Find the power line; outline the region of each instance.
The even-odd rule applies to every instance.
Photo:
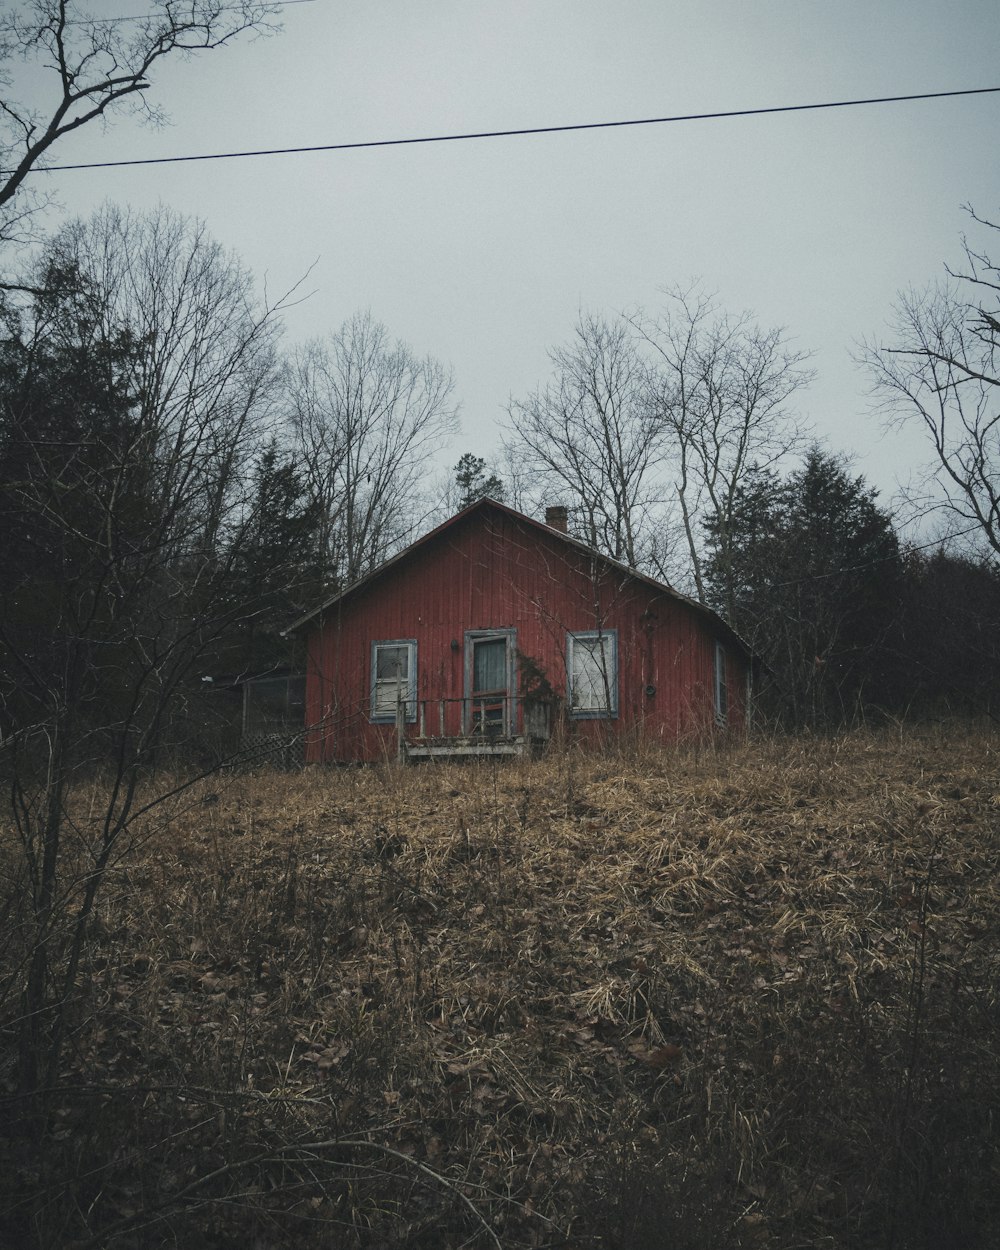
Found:
[[[116,25],[131,22],[139,22],[156,21],[164,15],[158,12],[127,15],[106,18],[74,18],[66,19],[64,26],[93,26]],[[316,0],[261,0],[261,3],[271,7],[285,7],[298,4],[314,3]],[[240,11],[244,8],[240,5],[223,5],[218,7],[217,12]]]
[[[942,547],[952,539],[964,537],[981,530],[978,524],[920,544],[901,544],[902,550],[870,561],[821,573],[810,574],[784,581],[772,583],[769,589],[787,588],[796,585],[815,582],[875,568],[881,565],[896,561],[908,554],[922,551],[935,547]]]
[[[990,87],[804,104],[686,114],[661,117],[459,133],[281,148],[223,152],[167,157],[157,157],[46,166],[36,172],[57,172],[257,157],[328,152],[563,133],[778,114],[997,93],[1000,87]]]

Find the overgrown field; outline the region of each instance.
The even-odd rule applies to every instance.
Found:
[[[229,775],[200,786],[145,823],[106,880],[86,954],[85,996],[71,1008],[72,1047],[59,1085],[29,1111],[14,1089],[14,1003],[4,1007],[0,1164],[0,1242],[10,1247],[296,1247],[564,1247],[621,1250],[742,1246],[962,1250],[1000,1245],[1000,914],[1000,735],[955,726],[822,740],[778,740],[721,750],[558,756],[511,764]],[[12,970],[19,956],[17,848],[4,834],[1,968]],[[88,796],[79,795],[78,827],[85,832]]]

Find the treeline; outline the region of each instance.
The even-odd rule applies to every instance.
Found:
[[[0,290],[0,775],[4,790],[5,940],[12,953],[7,977],[0,978],[0,1022],[16,1053],[18,1089],[39,1092],[58,1082],[100,887],[109,868],[133,848],[137,821],[231,757],[237,745],[238,708],[212,692],[297,659],[281,630],[307,603],[373,568],[404,540],[422,499],[429,461],[453,428],[452,382],[446,369],[395,344],[372,318],[361,314],[325,339],[293,353],[281,350],[283,300],[262,301],[248,272],[197,224],[163,209],[143,216],[109,207],[89,221],[69,225],[44,244],[21,273],[7,274]]]
[[[172,51],[208,50],[268,23],[269,4],[195,5],[186,19],[161,2],[143,19],[111,26],[48,1],[31,7],[41,22],[9,22],[0,60],[40,57],[59,82],[49,126],[38,131],[35,110],[5,101],[0,133],[0,475],[0,779],[4,784],[6,973],[0,981],[0,1028],[8,1039],[10,1086],[25,1094],[32,1141],[81,1023],[100,891],[109,868],[130,855],[153,813],[219,765],[225,751],[203,733],[213,687],[302,662],[282,628],[320,598],[366,574],[436,521],[487,493],[538,516],[547,505],[566,505],[576,535],[610,557],[659,577],[718,609],[757,651],[761,714],[777,726],[821,729],[874,716],[997,708],[1000,522],[996,267],[967,247],[966,296],[953,288],[901,304],[896,346],[866,353],[888,404],[927,433],[947,510],[989,550],[989,558],[905,547],[872,490],[837,457],[814,445],[798,408],[810,366],[780,331],[728,313],[699,288],[667,290],[657,311],[583,318],[569,343],[553,352],[551,380],[510,405],[501,455],[493,462],[466,452],[443,482],[434,469],[458,427],[452,373],[435,359],[419,357],[363,312],[306,346],[285,347],[282,316],[297,295],[263,298],[248,271],[198,224],[164,209],[145,215],[110,207],[43,240],[31,237],[43,203],[24,182],[58,139],[146,89],[149,66]]]
[[[754,470],[735,495],[726,543],[720,542],[714,525],[708,525],[707,598],[752,646],[764,664],[758,676],[759,710],[765,721],[787,728],[830,728],[874,718],[951,713],[993,714],[1000,706],[1000,576],[994,561],[951,552],[937,545],[922,549],[901,544],[889,512],[878,506],[877,495],[838,458],[815,447],[807,452],[801,466],[782,476],[772,470]]]
[[[760,707],[765,719],[788,728],[834,726],[872,715],[994,710],[997,700],[995,631],[1000,608],[996,559],[905,546],[875,494],[838,456],[812,444],[794,402],[809,378],[806,359],[746,315],[733,319],[697,290],[667,292],[660,313],[583,319],[569,345],[552,353],[552,381],[509,409],[502,456],[491,462],[466,452],[445,481],[432,468],[458,426],[451,373],[433,358],[419,359],[367,313],[302,348],[283,348],[282,312],[295,293],[271,303],[259,299],[250,274],[196,223],[163,209],[143,216],[110,207],[48,239],[0,302],[0,578],[3,586],[0,733],[15,744],[42,727],[94,759],[114,750],[140,762],[198,742],[200,680],[236,679],[300,663],[282,629],[298,612],[373,569],[430,524],[485,493],[539,515],[552,502],[567,505],[574,534],[614,558],[664,579],[719,611],[760,656]]]
[[[582,317],[569,341],[551,351],[551,379],[510,404],[500,458],[461,457],[450,482],[437,481],[431,467],[457,427],[452,376],[438,361],[418,357],[364,313],[311,344],[287,351],[280,342],[284,300],[261,299],[249,274],[196,224],[164,211],[145,217],[111,208],[36,245],[46,197],[35,175],[69,135],[151,98],[151,72],[166,58],[218,51],[247,35],[273,33],[276,6],[249,0],[177,8],[158,0],[141,19],[109,23],[66,3],[14,4],[0,44],[2,66],[33,65],[40,88],[31,104],[7,91],[0,117],[0,520],[3,524],[0,731],[6,741],[90,708],[150,751],[175,693],[197,673],[238,675],[293,661],[279,627],[319,596],[358,578],[454,508],[488,492],[532,513],[563,503],[580,539],[713,605],[750,639],[766,662],[768,714],[790,725],[834,723],[880,707],[896,714],[945,702],[991,709],[994,578],[1000,550],[1000,455],[997,267],[982,242],[998,225],[973,211],[960,258],[941,282],[899,297],[888,337],[860,349],[890,419],[919,431],[928,453],[928,503],[988,557],[903,550],[868,487],[812,441],[799,402],[812,377],[808,357],[781,330],[728,311],[698,285],[667,287],[656,308]],[[826,488],[831,516],[807,493]]]
[[[399,546],[430,497],[424,486],[430,460],[455,428],[451,375],[435,360],[419,360],[368,315],[358,315],[325,339],[286,354],[281,347],[283,304],[261,301],[249,273],[196,223],[163,209],[146,217],[108,206],[88,222],[70,224],[47,243],[0,304],[0,580],[3,590],[0,732],[7,738],[59,715],[106,727],[144,753],[160,733],[169,699],[195,675],[250,675],[291,658],[279,630],[317,597],[368,572]]]
[[[969,292],[943,288],[901,304],[896,347],[867,346],[863,354],[891,415],[931,437],[933,489],[929,499],[945,532],[958,532],[957,542],[922,545],[902,541],[895,518],[861,476],[851,474],[848,458],[814,444],[797,402],[811,378],[806,357],[790,348],[781,329],[761,328],[748,313],[733,318],[698,288],[668,290],[656,315],[639,310],[610,319],[584,317],[570,342],[551,353],[552,379],[526,399],[511,403],[504,447],[508,495],[527,512],[557,501],[567,507],[575,536],[631,566],[650,572],[714,608],[747,640],[760,660],[757,685],[760,720],[787,729],[827,729],[874,717],[956,713],[993,714],[1000,704],[996,638],[1000,615],[1000,429],[996,420],[998,318],[988,259],[967,249]]]

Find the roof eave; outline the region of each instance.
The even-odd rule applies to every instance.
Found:
[[[376,568],[329,597],[320,604],[295,620],[280,632],[283,638],[297,632],[310,621],[325,614],[330,608],[381,576],[407,557],[416,549],[427,543],[485,504],[492,505],[520,516],[488,497],[482,497],[409,544]]]
[[[324,615],[333,607],[388,572],[415,551],[465,519],[474,512],[491,508],[557,538],[581,552],[645,584],[690,608],[707,619],[749,658],[755,658],[755,652],[722,617],[706,605],[683,594],[672,587],[593,549],[580,540],[488,497],[477,500],[404,548],[377,568],[330,597],[282,630],[281,634],[286,637],[299,631],[311,621]]]

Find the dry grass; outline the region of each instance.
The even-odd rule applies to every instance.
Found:
[[[956,728],[759,743],[719,753],[633,751],[631,758],[567,754],[517,764],[265,774],[218,779],[149,824],[107,881],[94,930],[71,1060],[36,1149],[12,1136],[0,1162],[0,1201],[11,1246],[401,1247],[562,1246],[634,1250],[657,1247],[976,1247],[1000,1243],[997,1166],[998,926],[997,835],[1000,739],[988,731]]]

